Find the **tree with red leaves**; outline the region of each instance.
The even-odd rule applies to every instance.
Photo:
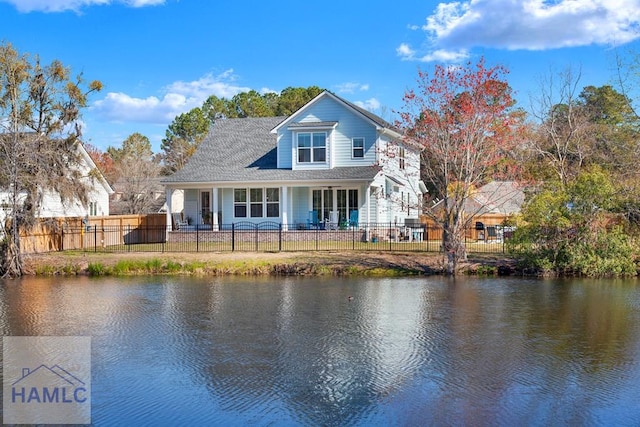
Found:
[[[115,165],[114,161],[109,153],[101,151],[98,147],[88,143],[84,143],[84,147],[87,152],[100,171],[110,184],[114,183],[117,177],[117,174],[115,170]]]
[[[464,66],[436,66],[432,77],[420,70],[417,90],[409,90],[404,97],[405,110],[401,112],[398,124],[405,132],[406,143],[417,147],[422,153],[422,177],[441,199],[437,204],[426,209],[425,213],[443,228],[443,248],[447,256],[447,273],[452,275],[456,273],[458,262],[466,259],[466,249],[464,245],[464,231],[473,218],[464,215],[464,203],[472,194],[473,190],[492,178],[513,176],[515,163],[507,161],[516,145],[524,114],[515,109],[511,88],[504,78],[508,71],[502,66],[487,67],[483,58],[475,64],[468,63]]]

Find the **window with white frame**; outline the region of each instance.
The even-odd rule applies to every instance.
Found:
[[[280,216],[279,211],[279,188],[266,188],[266,216],[271,218]]]
[[[247,217],[247,189],[234,189],[234,216],[238,218]]]
[[[363,158],[364,156],[364,138],[360,137],[357,137],[352,139],[352,158],[356,159],[357,158]]]
[[[405,168],[405,150],[403,147],[399,147],[399,155],[398,153],[399,167],[402,170],[406,169]]]
[[[326,162],[326,146],[327,134],[324,132],[303,132],[297,134],[298,163],[322,163]]]
[[[92,216],[97,216],[97,202],[93,201],[91,202],[89,202],[89,215]]]
[[[252,218],[261,218],[265,217],[272,218],[280,217],[280,188],[251,188],[249,189],[234,189],[234,216],[237,218],[243,218],[248,216]]]
[[[250,210],[252,218],[261,217],[263,216],[263,190],[260,188],[251,188],[250,191]]]

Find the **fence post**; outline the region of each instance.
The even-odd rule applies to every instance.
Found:
[[[94,225],[94,252],[97,252],[97,225]]]
[[[282,250],[282,246],[283,228],[282,223],[280,223],[279,228],[279,252],[283,251]]]
[[[127,235],[129,239],[129,243],[127,246],[127,252],[130,252],[131,242],[132,237],[131,232],[131,224],[127,224]]]
[[[196,232],[196,252],[199,252],[199,228],[198,224],[195,224]]]
[[[392,235],[391,228],[392,224],[393,223],[389,222],[389,241],[389,251],[392,251]],[[393,231],[395,234],[395,229]]]
[[[355,244],[356,234],[356,230],[355,226],[352,226],[352,250],[355,250]]]
[[[232,249],[231,247],[232,252],[235,251],[235,223],[233,223],[231,224],[232,228]]]
[[[255,234],[254,232],[255,238],[254,237],[255,243],[255,252],[258,252],[259,248],[259,236],[258,225],[256,224],[254,224]]]

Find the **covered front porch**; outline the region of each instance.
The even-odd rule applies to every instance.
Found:
[[[270,222],[281,224],[285,231],[292,228],[297,230],[312,229],[336,229],[346,226],[357,226],[359,222],[364,224],[391,220],[392,216],[382,214],[382,205],[378,187],[369,182],[351,182],[338,185],[319,184],[311,186],[283,185],[266,184],[258,187],[255,183],[245,186],[207,186],[184,188],[184,207],[167,206],[167,224],[174,230],[221,230],[228,224],[248,223],[255,224]],[[168,186],[166,190],[167,200],[171,200],[172,193],[180,188]]]

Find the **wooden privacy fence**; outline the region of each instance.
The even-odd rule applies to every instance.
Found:
[[[107,216],[83,218],[79,217],[41,219],[30,231],[21,233],[21,247],[23,253],[33,253],[68,250],[85,250],[121,244],[151,243],[162,242],[165,238],[166,214],[148,214],[146,215],[129,215]],[[119,230],[115,234],[113,230]]]

